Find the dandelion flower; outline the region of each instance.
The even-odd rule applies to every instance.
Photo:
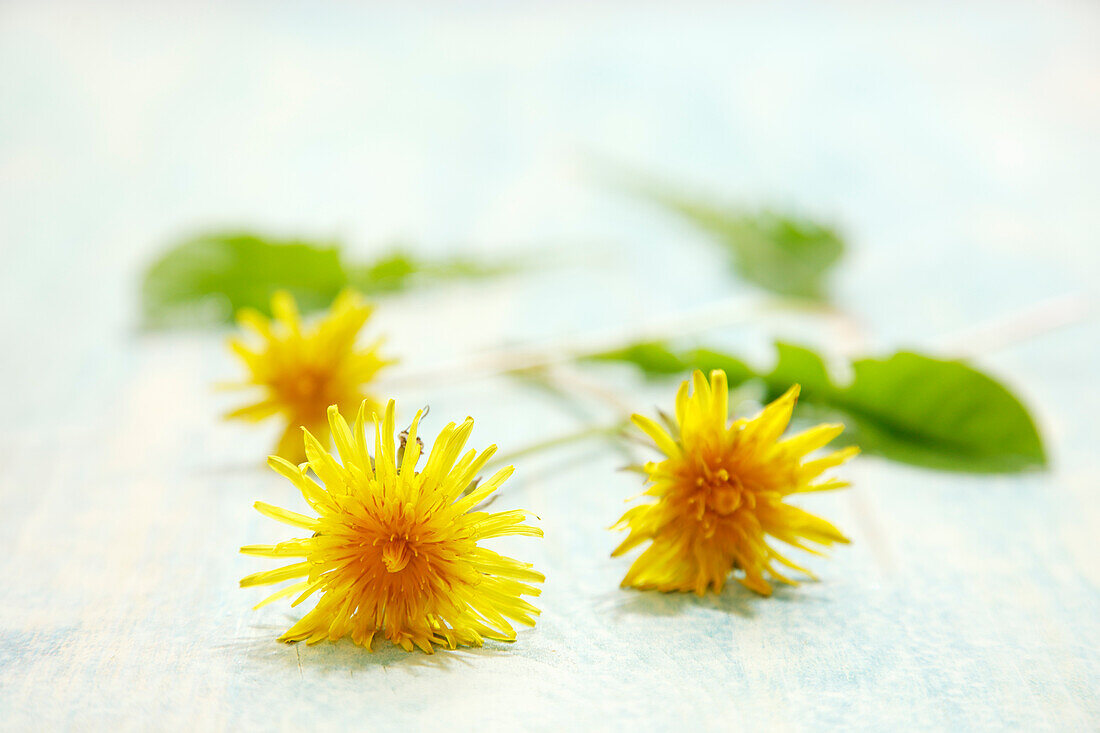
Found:
[[[268,460],[271,467],[294,483],[318,516],[314,518],[259,502],[254,505],[264,515],[307,531],[308,536],[274,544],[241,547],[244,554],[302,560],[280,568],[254,574],[240,580],[243,587],[297,580],[259,604],[297,594],[293,606],[320,592],[316,606],[282,635],[280,641],[313,643],[350,636],[352,641],[369,649],[376,633],[410,652],[415,646],[430,654],[434,644],[480,646],[484,638],[512,641],[517,635],[509,620],[532,626],[539,611],[521,596],[539,596],[540,590],[530,585],[545,578],[526,564],[479,546],[481,540],[510,535],[542,536],[542,530],[523,524],[526,514],[518,510],[493,513],[474,510],[512,474],[512,466],[501,469],[470,492],[464,493],[496,450],[494,446],[460,455],[473,427],[473,419],[445,426],[421,469],[416,470],[423,449],[416,433],[423,413],[417,413],[400,448],[394,449],[395,402],[390,401],[381,420],[374,414],[374,458],[368,455],[364,419],[367,403],[361,405],[353,431],[334,405],[327,411],[340,462],[308,431],[303,432],[307,462],[297,466],[275,455]],[[320,485],[307,475],[308,468],[320,479]]]
[[[825,424],[780,441],[800,391],[797,384],[752,419],[728,420],[728,384],[724,371],[712,371],[709,384],[700,370],[681,385],[676,400],[676,419],[665,418],[668,429],[641,415],[633,415],[633,422],[653,440],[665,459],[644,465],[650,486],[644,493],[657,501],[629,509],[614,527],[631,530],[628,537],[612,554],[616,557],[647,541],[651,545],[637,558],[622,581],[622,586],[665,591],[693,591],[702,596],[710,587],[720,592],[731,570],[740,570],[736,580],[757,593],[770,596],[772,587],[765,575],[778,582],[798,584],[777,570],[776,564],[814,576],[778,552],[768,538],[820,555],[808,542],[823,546],[849,541],[830,523],[785,502],[791,494],[840,488],[849,484],[834,479],[813,483],[823,472],[857,454],[858,448],[847,448],[813,460],[803,460],[807,454],[827,444],[844,429],[840,424]]]
[[[248,372],[248,380],[239,386],[262,389],[263,395],[257,402],[243,406],[227,414],[227,418],[260,421],[280,414],[287,424],[274,452],[293,461],[304,460],[298,429],[306,426],[326,447],[331,442],[325,410],[334,403],[342,410],[354,410],[362,400],[371,398],[363,392],[363,386],[373,380],[380,369],[393,362],[379,356],[380,340],[363,349],[356,349],[356,339],[373,309],[351,291],[340,294],[325,317],[308,329],[302,325],[293,296],[280,290],[272,298],[272,321],[253,309],[243,309],[238,316],[240,324],[252,330],[261,340],[258,348],[251,347],[241,338],[230,339],[230,346],[243,362]],[[372,412],[380,406],[370,401]]]

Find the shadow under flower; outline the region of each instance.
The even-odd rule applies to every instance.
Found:
[[[710,591],[702,597],[690,592],[666,592],[625,588],[605,595],[597,605],[599,610],[608,610],[617,615],[675,616],[688,610],[702,608],[734,614],[746,618],[753,618],[756,614],[760,603],[801,602],[805,599],[799,588],[783,585],[775,586],[771,598],[764,597],[746,588],[736,581],[730,581],[718,595]]]
[[[292,670],[297,667],[298,674],[303,676],[307,673],[336,674],[345,675],[352,671],[391,667],[444,669],[459,666],[472,667],[476,659],[496,656],[509,653],[509,643],[487,640],[483,647],[459,647],[453,650],[435,645],[433,654],[427,654],[418,649],[408,652],[383,638],[376,637],[372,645],[373,652],[355,644],[347,638],[335,642],[323,641],[311,646],[303,642],[289,644],[276,640],[283,627],[276,630],[269,626],[257,627],[257,631],[271,632],[261,636],[243,638],[223,645],[254,662],[274,664]]]

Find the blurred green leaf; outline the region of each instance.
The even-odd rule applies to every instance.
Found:
[[[726,372],[727,378],[731,387],[742,383],[756,376],[751,368],[742,361],[734,357],[704,348],[689,350],[684,355],[685,361],[694,369],[701,369],[705,374],[715,369],[720,369]]]
[[[813,401],[820,395],[819,401],[827,399],[835,389],[832,384],[825,363],[819,355],[809,349],[781,342],[776,342],[777,360],[771,372],[764,377],[768,386],[768,398],[773,399],[784,393],[792,384],[797,383],[801,386],[800,400],[804,402]]]
[[[640,342],[621,349],[603,352],[585,357],[589,360],[629,363],[637,367],[648,377],[657,377],[682,373],[695,369],[699,369],[708,372],[714,369],[724,370],[731,385],[740,383],[757,375],[741,361],[731,356],[707,349],[696,349],[678,353],[673,352],[664,342]]]
[[[648,377],[655,377],[682,373],[693,368],[686,359],[675,353],[666,345],[661,342],[640,342],[622,349],[607,351],[592,355],[586,358],[595,361],[625,362],[636,366]]]
[[[513,265],[486,264],[470,258],[453,258],[436,261],[418,259],[407,253],[395,251],[370,264],[363,266],[353,266],[348,269],[349,284],[363,294],[380,294],[401,291],[413,286],[418,279],[423,281],[431,280],[472,279],[506,274],[515,270]]]
[[[817,300],[824,299],[826,274],[843,256],[845,245],[840,235],[832,228],[797,216],[769,211],[751,213],[676,194],[652,187],[635,188],[648,199],[679,215],[709,234],[725,251],[734,270],[744,279],[777,294]]]
[[[185,241],[170,249],[148,268],[142,286],[143,315],[148,326],[154,327],[199,321],[230,321],[237,310],[248,306],[269,314],[270,297],[276,289],[285,289],[292,293],[303,310],[323,308],[349,283],[339,250],[334,244],[316,244],[298,241],[273,241],[247,233],[205,235]]]
[[[816,415],[835,413],[848,424],[847,441],[857,443],[865,452],[910,464],[946,470],[974,472],[1013,472],[1047,465],[1041,438],[1027,409],[1006,387],[964,362],[938,359],[910,352],[898,352],[884,359],[868,358],[852,362],[853,378],[850,384],[838,387],[829,376],[822,357],[810,350],[789,344],[777,343],[779,357],[771,372],[755,372],[735,357],[703,349],[675,352],[664,344],[651,342],[597,355],[592,360],[628,362],[652,378],[696,369],[725,368],[731,387],[753,378],[763,380],[771,400],[798,382],[802,387],[799,408],[810,408]]]
[[[423,281],[483,277],[511,271],[511,266],[487,265],[471,259],[423,260],[397,249],[369,264],[347,264],[337,244],[272,239],[245,232],[208,234],[187,240],[169,249],[148,268],[142,283],[142,306],[145,325],[154,328],[176,325],[231,321],[237,310],[248,306],[270,315],[270,296],[279,289],[291,292],[304,312],[328,307],[339,292],[349,286],[366,295],[399,292]]]

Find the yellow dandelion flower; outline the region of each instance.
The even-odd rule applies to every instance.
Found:
[[[340,462],[308,431],[303,431],[307,462],[297,466],[275,455],[268,460],[272,468],[292,481],[318,516],[314,518],[259,502],[254,505],[265,516],[307,530],[311,535],[271,545],[245,546],[240,551],[253,556],[305,558],[283,567],[242,578],[242,588],[299,579],[256,606],[296,594],[295,606],[320,591],[317,605],[279,638],[285,642],[335,640],[345,637],[369,649],[376,632],[410,652],[415,646],[430,654],[433,644],[479,646],[484,638],[512,641],[517,635],[509,620],[532,626],[539,611],[520,596],[539,596],[540,590],[529,584],[545,579],[529,565],[478,546],[481,540],[508,535],[542,536],[542,530],[523,524],[527,513],[518,510],[493,513],[473,511],[511,475],[513,467],[502,468],[468,494],[464,494],[495,451],[495,446],[460,456],[473,427],[473,419],[444,427],[421,470],[416,469],[423,450],[416,434],[423,412],[416,413],[402,448],[394,451],[395,405],[390,401],[381,420],[374,414],[374,460],[368,455],[364,419],[368,403],[361,404],[353,431],[334,405],[327,411]],[[322,481],[320,485],[307,475],[308,468]]]
[[[700,370],[682,384],[677,395],[675,422],[667,417],[668,429],[636,413],[632,421],[651,438],[666,458],[643,466],[650,486],[644,493],[657,501],[629,509],[614,527],[631,530],[627,538],[612,554],[616,557],[647,541],[652,544],[637,558],[622,581],[622,586],[665,591],[693,591],[702,596],[709,587],[720,592],[731,570],[740,570],[737,580],[759,594],[770,595],[772,588],[766,577],[789,584],[798,584],[778,571],[774,563],[814,576],[779,553],[768,541],[768,536],[817,555],[807,541],[823,546],[849,542],[831,523],[784,502],[790,494],[840,488],[849,484],[834,479],[813,483],[823,471],[854,456],[859,450],[853,446],[810,461],[803,460],[807,454],[827,444],[844,429],[840,424],[824,424],[778,442],[787,426],[800,389],[797,384],[754,418],[729,422],[726,373],[716,369],[708,382]]]
[[[326,411],[332,403],[344,410],[353,410],[364,399],[371,400],[362,387],[373,380],[380,369],[394,361],[379,357],[380,340],[363,349],[356,349],[356,339],[373,309],[348,290],[336,299],[327,315],[311,327],[303,327],[294,299],[289,293],[279,291],[272,298],[272,321],[253,309],[242,309],[237,320],[261,338],[259,348],[252,348],[241,338],[232,338],[228,344],[243,362],[248,372],[248,380],[238,386],[263,389],[263,397],[257,401],[227,413],[226,418],[260,421],[280,414],[287,426],[275,449],[277,454],[296,462],[305,459],[298,431],[304,425],[325,445],[331,444]],[[370,401],[372,412],[380,407],[376,402]]]

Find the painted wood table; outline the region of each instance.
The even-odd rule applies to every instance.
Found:
[[[11,729],[728,729],[1096,729],[1100,722],[1100,512],[1097,501],[1100,332],[1095,310],[1100,188],[1100,13],[1089,3],[814,6],[800,4],[668,10],[636,6],[351,8],[343,5],[107,5],[7,3],[0,10],[0,337],[0,538],[0,727]],[[219,331],[141,332],[137,288],[145,264],[178,235],[223,226],[340,240],[361,260],[402,239],[427,256],[459,250],[526,263],[516,276],[384,298],[369,326],[402,361],[380,383],[406,416],[430,402],[429,433],[468,414],[477,418],[472,444],[510,450],[612,418],[615,403],[643,412],[671,404],[675,383],[644,383],[625,368],[561,369],[571,400],[466,369],[488,350],[621,334],[671,322],[766,365],[774,336],[812,343],[834,357],[906,347],[969,357],[1016,389],[1041,423],[1052,462],[1047,472],[1000,476],[941,473],[863,457],[841,471],[853,489],[808,497],[802,505],[836,522],[854,542],[810,563],[821,579],[760,598],[736,585],[703,598],[619,590],[627,561],[608,557],[620,537],[607,529],[641,486],[622,455],[593,440],[520,460],[496,506],[534,511],[546,539],[512,538],[497,545],[546,572],[539,622],[512,642],[426,656],[379,643],[372,654],[349,643],[285,646],[274,640],[301,612],[279,603],[254,611],[263,591],[238,588],[239,578],[268,566],[236,549],[291,536],[252,510],[254,500],[302,509],[293,487],[261,464],[277,432],[218,420],[239,399],[211,387],[238,374]],[[750,204],[791,207],[838,223],[851,245],[831,288],[848,321],[760,306],[762,296],[731,277],[720,253],[699,233],[607,187],[600,167],[621,164]]]

